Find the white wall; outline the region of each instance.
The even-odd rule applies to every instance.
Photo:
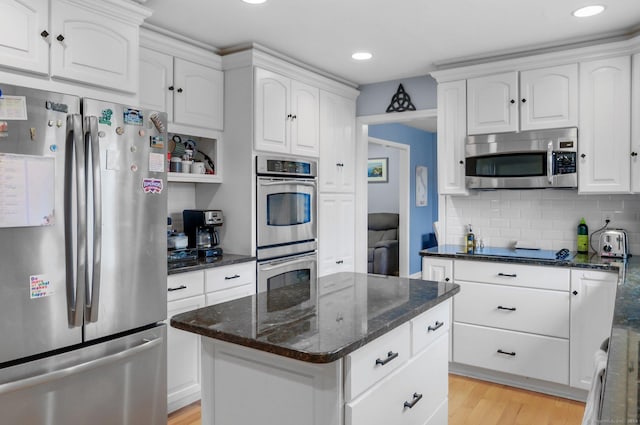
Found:
[[[195,184],[191,183],[182,183],[170,182],[168,185],[168,213],[172,220],[173,228],[179,231],[183,231],[183,226],[182,211],[185,209],[195,209],[196,205]]]
[[[636,195],[578,195],[574,190],[501,190],[497,191],[473,191],[469,197],[446,196],[447,237],[445,243],[461,245],[466,231],[466,225],[471,223],[477,239],[483,238],[485,246],[508,247],[518,240],[534,243],[542,249],[555,249],[566,248],[575,251],[577,227],[581,217],[585,217],[590,233],[604,225],[604,220],[607,216],[611,218],[610,228],[624,228],[628,232],[631,252],[640,255],[640,197]],[[593,246],[597,251],[598,239],[594,237]]]
[[[369,143],[368,152],[368,158],[380,158],[389,157],[388,165],[389,179],[387,183],[368,183],[368,213],[381,212],[399,213],[399,150],[374,143]]]

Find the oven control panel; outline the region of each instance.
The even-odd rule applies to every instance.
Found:
[[[273,175],[299,177],[315,177],[317,174],[317,165],[316,161],[291,158],[275,157],[268,157],[258,156],[256,159],[256,171],[258,175]]]

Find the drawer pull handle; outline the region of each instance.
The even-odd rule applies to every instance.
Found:
[[[240,277],[240,275],[236,274],[232,276],[225,276],[225,280],[230,280],[235,279]]]
[[[398,357],[399,353],[397,352],[395,353],[391,351],[389,351],[386,359],[383,360],[378,358],[375,363],[377,365],[385,365],[391,361],[392,360]]]
[[[516,352],[510,352],[504,351],[500,349],[497,350],[498,353],[508,355],[514,357],[512,356],[516,356]]]
[[[512,278],[518,277],[516,276],[518,275],[514,274],[498,273],[498,276],[507,277],[514,277]]]
[[[512,311],[516,311],[516,307],[510,307],[498,306],[497,309],[502,310]]]
[[[185,289],[188,287],[184,285],[180,285],[179,287],[172,288],[168,288],[168,292],[176,291]]]
[[[444,325],[444,322],[440,322],[436,321],[434,326],[428,326],[428,332],[433,331],[435,331],[440,328]]]
[[[407,408],[412,408],[422,399],[423,395],[419,393],[415,393],[414,392],[412,401],[410,402],[405,401],[404,403],[404,407]]]

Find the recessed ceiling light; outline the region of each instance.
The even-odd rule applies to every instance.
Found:
[[[362,51],[360,52],[356,52],[352,54],[352,58],[355,60],[364,61],[362,60],[367,60],[371,59],[373,55],[369,52]]]
[[[583,7],[572,12],[572,15],[576,17],[588,17],[596,15],[604,11],[605,7],[601,5],[593,5],[589,6]]]
[[[266,2],[268,0],[241,0],[244,2],[250,4],[261,4]]]

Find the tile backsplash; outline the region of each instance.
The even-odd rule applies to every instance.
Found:
[[[579,195],[574,190],[501,190],[497,191],[473,191],[468,197],[446,196],[446,244],[462,244],[467,230],[467,224],[471,224],[478,241],[483,240],[485,246],[512,247],[518,241],[544,249],[556,249],[567,248],[573,251],[576,249],[577,227],[581,217],[585,218],[590,234],[604,225],[606,217],[610,219],[609,228],[622,228],[628,231],[630,252],[640,254],[640,195]],[[593,249],[598,250],[598,235],[594,235],[591,245]]]

